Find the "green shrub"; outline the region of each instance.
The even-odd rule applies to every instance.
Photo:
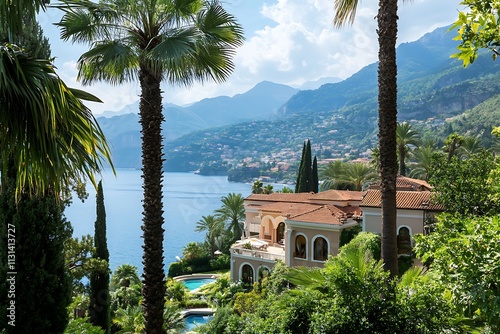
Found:
[[[190,309],[193,308],[205,308],[209,307],[209,305],[207,301],[203,299],[190,299],[185,302],[185,307]]]
[[[171,278],[182,275],[184,272],[184,267],[182,263],[180,262],[172,262],[169,267],[167,277]]]
[[[216,259],[210,260],[210,265],[213,271],[214,270],[218,270],[229,269],[230,267],[230,255],[226,254],[219,255]]]

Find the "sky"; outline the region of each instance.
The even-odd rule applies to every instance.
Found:
[[[297,87],[308,81],[314,81],[326,77],[347,78],[365,66],[377,61],[378,45],[376,32],[377,24],[375,17],[378,9],[378,0],[360,0],[354,24],[338,29],[333,26],[332,21],[334,15],[333,0],[221,0],[227,11],[234,15],[245,31],[245,42],[237,51],[234,59],[235,70],[225,83],[219,84],[212,83],[198,84],[188,87],[178,87],[162,84],[164,103],[173,103],[179,105],[187,105],[207,98],[219,96],[232,96],[247,91],[263,80]],[[459,10],[463,10],[458,0],[414,0],[410,1],[399,1],[398,44],[415,40],[439,27],[447,26],[457,19]],[[60,41],[59,30],[52,24],[59,21],[61,15],[55,8],[47,11],[39,14],[38,19],[50,42],[58,75],[71,87],[82,88],[77,79],[77,61],[80,55],[88,50],[88,46]],[[117,111],[139,100],[140,88],[137,82],[116,86],[100,83],[82,87],[87,91],[99,97],[104,103],[87,103],[96,116],[105,111]],[[455,36],[450,32],[450,39]]]

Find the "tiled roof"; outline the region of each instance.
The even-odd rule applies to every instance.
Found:
[[[248,196],[245,200],[259,201],[274,202],[284,202],[303,203],[307,203],[314,194],[312,193],[273,193],[271,194],[252,194]]]
[[[315,210],[289,217],[288,219],[294,221],[308,222],[325,224],[336,225],[341,225],[347,222],[348,217],[343,211],[332,205],[324,205],[320,206],[317,206]]]
[[[397,176],[396,183],[396,187],[399,192],[399,190],[416,191],[420,191],[424,190],[429,191],[433,188],[430,184],[423,180],[418,179],[414,179],[403,176]],[[378,182],[373,184],[368,188],[371,189],[380,189],[380,186],[381,182]]]
[[[308,212],[316,209],[319,206],[317,205],[302,203],[278,202],[272,203],[260,206],[259,209],[262,212],[276,212],[281,214],[285,216],[288,215],[296,215],[302,213]]]
[[[320,200],[341,201],[359,201],[363,198],[364,192],[344,190],[327,190],[313,195],[312,200]]]
[[[424,209],[434,211],[444,211],[444,206],[432,203],[431,197],[433,193],[429,191],[396,191],[396,207],[399,209],[408,209],[423,210],[426,202],[429,205]],[[381,207],[381,191],[374,189],[369,189],[361,202],[360,207]]]
[[[278,202],[301,203],[310,203],[316,200],[321,201],[360,201],[362,198],[364,193],[362,192],[345,190],[328,190],[323,192],[315,193],[283,193],[261,194],[251,194],[244,200],[255,201]]]

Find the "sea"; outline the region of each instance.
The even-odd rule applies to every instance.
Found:
[[[182,257],[182,249],[190,242],[200,242],[204,240],[205,232],[195,232],[196,223],[204,216],[213,214],[215,210],[221,207],[221,198],[231,193],[238,193],[246,197],[251,193],[252,184],[228,182],[226,176],[203,176],[193,173],[164,173],[163,186],[164,220],[164,262],[166,272],[171,262],[177,261],[177,257]],[[97,180],[102,179],[107,229],[107,240],[110,257],[110,269],[114,271],[120,264],[131,264],[138,268],[139,273],[142,273],[142,201],[143,197],[141,171],[134,169],[116,169],[116,176],[110,171],[104,171],[101,175],[97,176]],[[66,218],[73,225],[73,236],[80,238],[84,235],[94,235],[94,223],[96,219],[96,191],[92,185],[88,183],[87,188],[89,195],[88,199],[82,202],[75,196],[73,202],[65,211]]]

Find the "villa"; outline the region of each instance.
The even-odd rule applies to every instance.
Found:
[[[279,260],[290,266],[323,267],[329,255],[336,255],[339,250],[340,236],[343,230],[362,224],[364,231],[381,233],[381,201],[380,184],[374,184],[365,192],[342,190],[330,190],[318,193],[288,193],[252,194],[245,199],[244,203],[246,215],[244,227],[246,239],[240,240],[231,247],[231,280],[236,281],[240,280],[250,284],[257,281],[273,269],[275,262]],[[398,250],[401,255],[410,253],[413,243],[411,235],[424,232],[424,223],[437,212],[443,211],[442,207],[431,203],[431,187],[427,182],[398,176],[397,185],[397,214]]]

